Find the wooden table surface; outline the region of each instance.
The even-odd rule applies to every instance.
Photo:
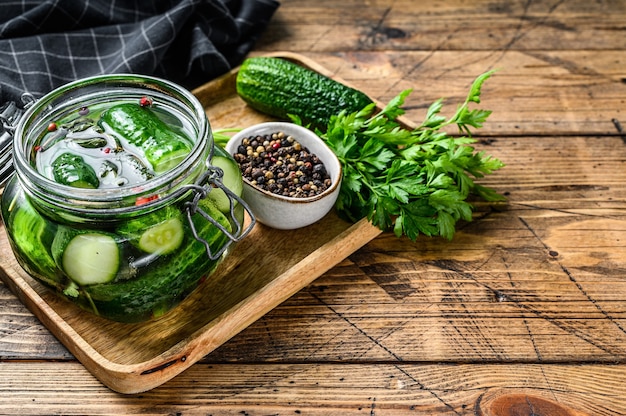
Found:
[[[288,50],[310,58],[383,103],[407,87],[415,90],[407,101],[407,117],[418,122],[431,102],[445,96],[449,113],[465,95],[473,78],[495,67],[499,71],[483,86],[481,107],[494,111],[479,134],[479,148],[503,160],[507,167],[480,182],[508,196],[507,204],[477,204],[474,222],[460,225],[453,241],[422,237],[415,242],[382,234],[177,377],[144,394],[126,395],[110,391],[80,364],[4,285],[0,284],[0,414],[327,415],[626,415],[626,131],[626,13],[626,1],[554,0],[539,1],[451,0],[424,2],[412,0],[283,0],[263,38],[257,43],[253,55]]]

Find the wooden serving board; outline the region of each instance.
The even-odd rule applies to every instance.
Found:
[[[332,212],[319,222],[303,229],[288,231],[276,230],[257,224],[249,235],[237,245],[212,276],[175,309],[157,320],[136,324],[116,323],[93,315],[60,298],[31,278],[22,270],[12,253],[4,227],[0,226],[0,277],[19,298],[95,377],[114,391],[128,394],[141,392],[157,387],[186,369],[291,296],[378,235],[380,231],[365,220],[355,224],[346,223]],[[205,107],[213,130],[236,126],[240,128],[271,119],[248,107],[235,93],[236,69],[229,73],[193,91]],[[299,55],[281,54],[286,58],[328,75],[325,69]]]

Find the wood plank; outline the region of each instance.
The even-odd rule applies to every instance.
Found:
[[[281,364],[249,365],[245,364],[195,365],[176,378],[152,391],[137,395],[120,395],[105,388],[78,363],[26,363],[0,362],[0,406],[4,415],[58,414],[104,414],[265,415],[269,414],[344,415],[468,415],[495,416],[529,414],[559,416],[621,415],[626,413],[626,365],[549,365],[483,364],[455,365],[408,363],[384,364]],[[40,376],[52,373],[65,388],[61,391]]]
[[[499,73],[485,85],[483,105],[495,111],[479,133],[488,135],[559,134],[567,135],[580,133],[617,135],[614,119],[626,124],[620,111],[626,91],[623,74],[624,60],[622,52],[624,44],[621,28],[626,17],[626,1],[611,2],[603,8],[584,0],[561,2],[529,2],[518,0],[507,2],[449,0],[435,3],[406,0],[392,2],[351,0],[343,2],[325,0],[317,2],[295,1],[283,2],[256,47],[254,54],[282,50],[299,51],[334,70],[336,74],[384,103],[405,88],[413,88],[417,91],[408,100],[408,117],[416,122],[422,119],[429,104],[441,97],[447,97],[452,112],[458,101],[463,99],[473,78],[489,69],[500,68]]]
[[[505,2],[448,0],[434,3],[405,0],[391,2],[383,0],[371,1],[354,0],[339,2],[325,0],[313,2],[300,0],[284,2],[277,11],[268,29],[257,46],[257,50],[286,50],[331,53],[339,51],[382,50],[424,51],[445,50],[463,51],[474,50],[492,51],[515,50],[599,50],[622,49],[624,45],[621,31],[626,14],[626,4],[622,1],[613,1],[604,6],[583,0],[552,2],[530,2],[519,0]]]
[[[0,282],[0,360],[5,360],[43,357],[56,360],[69,359],[73,357],[25,306],[4,284]]]

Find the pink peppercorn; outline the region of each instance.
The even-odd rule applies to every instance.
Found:
[[[153,103],[151,98],[145,96],[141,98],[139,104],[143,107],[151,106]]]

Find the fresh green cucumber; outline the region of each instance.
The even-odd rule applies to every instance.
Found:
[[[133,103],[123,103],[111,107],[103,112],[99,121],[100,126],[105,129],[109,128],[127,142],[141,150],[155,172],[160,173],[170,170],[176,166],[191,152],[192,146],[190,140],[175,131],[164,122],[148,107]]]
[[[55,182],[65,185],[80,188],[89,188],[94,189],[98,188],[100,183],[97,175],[94,169],[80,156],[66,152],[56,158],[52,164],[53,175]]]
[[[227,152],[218,146],[215,146],[215,153],[212,159],[211,164],[221,169],[224,173],[222,180],[223,185],[239,197],[242,197],[243,185],[241,172],[237,164]],[[226,213],[230,213],[230,199],[222,189],[217,188],[213,188],[206,198],[210,199],[221,212]]]
[[[297,115],[304,123],[310,123],[319,128],[325,128],[331,116],[335,115],[344,110],[348,112],[359,111],[373,101],[363,93],[338,82],[319,73],[284,59],[272,57],[253,57],[245,60],[240,67],[236,80],[236,89],[240,97],[252,107],[260,111],[286,120],[289,115]]]
[[[179,248],[182,243],[184,236],[183,217],[179,209],[173,206],[168,206],[154,212],[126,221],[118,227],[117,233],[130,241],[130,243],[146,253],[163,255],[168,254]]]
[[[52,243],[52,255],[56,263],[65,273],[69,278],[80,286],[107,283],[114,279],[119,269],[121,254],[115,236],[108,233],[74,229],[66,226],[60,226]]]
[[[220,261],[209,259],[204,245],[192,237],[191,230],[186,230],[183,244],[168,256],[163,256],[140,272],[141,277],[114,281],[109,283],[86,286],[82,289],[89,297],[89,301],[96,312],[111,319],[124,322],[137,322],[156,317],[178,303],[185,296],[196,288],[198,284],[216,268]],[[212,224],[196,213],[192,218],[198,235],[208,242],[212,250],[216,252],[228,241],[228,237]],[[200,207],[229,231],[231,227],[226,216],[205,200],[200,200]]]

